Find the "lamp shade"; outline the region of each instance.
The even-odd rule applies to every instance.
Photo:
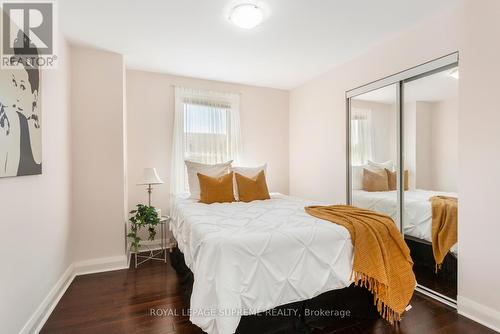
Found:
[[[144,168],[143,172],[143,176],[141,182],[138,184],[145,184],[143,185],[150,184],[160,184],[164,183],[159,177],[155,168]]]

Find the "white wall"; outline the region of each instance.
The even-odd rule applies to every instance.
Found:
[[[0,245],[0,252],[4,255],[0,277],[0,321],[2,333],[19,333],[71,263],[70,252],[70,169],[69,96],[69,65],[68,48],[65,40],[59,35],[59,64],[58,69],[43,70],[41,77],[42,129],[43,171],[42,175],[26,176],[0,179],[0,224],[2,232],[2,241]],[[31,330],[32,326],[24,329]]]
[[[126,200],[125,156],[124,147],[126,141],[124,93],[124,61],[121,55],[105,51],[78,46],[71,46],[71,72],[72,136],[72,222],[74,229],[74,237],[72,242],[73,260],[78,261],[107,257],[124,256],[125,252],[124,230],[126,218],[124,212],[124,204]]]
[[[289,95],[287,91],[258,87],[203,80],[135,70],[127,70],[128,160],[129,204],[131,208],[138,203],[145,203],[147,199],[146,187],[137,185],[144,167],[156,167],[165,184],[156,186],[153,191],[153,204],[167,212],[169,207],[169,188],[171,144],[174,115],[174,85],[206,89],[241,93],[240,109],[244,160],[249,166],[268,162],[268,171],[267,175],[270,191],[288,192],[288,111]]]
[[[473,316],[483,322],[500,330],[500,268],[491,261],[500,258],[498,243],[500,232],[497,190],[500,186],[500,113],[497,106],[489,102],[497,93],[500,74],[500,44],[495,42],[500,33],[500,2],[493,0],[474,1],[466,0],[455,10],[440,14],[422,23],[392,40],[386,41],[359,57],[291,91],[290,106],[290,193],[295,195],[335,202],[345,202],[345,158],[346,154],[345,133],[345,91],[455,51],[460,50],[459,125],[459,195],[460,199],[459,228],[459,311]]]

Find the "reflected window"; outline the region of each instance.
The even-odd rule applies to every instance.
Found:
[[[373,144],[371,110],[365,109],[353,108],[351,111],[351,153],[352,165],[359,166],[367,164],[368,160],[372,160]]]

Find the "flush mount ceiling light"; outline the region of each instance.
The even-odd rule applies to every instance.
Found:
[[[255,27],[261,23],[264,17],[262,9],[257,6],[256,4],[246,3],[235,6],[231,11],[229,16],[229,20],[237,26],[241,28],[247,29],[251,29]]]

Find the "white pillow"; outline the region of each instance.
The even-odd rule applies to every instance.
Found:
[[[368,165],[360,165],[356,166],[352,166],[351,172],[352,172],[351,178],[352,182],[352,189],[355,190],[361,190],[362,188],[363,170],[364,168],[368,168]]]
[[[232,160],[224,163],[218,164],[204,164],[186,160],[185,162],[187,169],[189,189],[190,191],[190,198],[198,200],[200,199],[200,186],[198,177],[198,173],[211,177],[219,177],[229,173],[230,172]]]
[[[250,178],[252,178],[256,176],[263,170],[265,175],[266,173],[267,167],[267,163],[260,166],[254,167],[233,167],[230,169],[234,172],[232,173],[237,173],[243,176]],[[235,175],[233,175],[233,188],[234,196],[236,200],[239,200],[239,196],[238,191]]]
[[[391,171],[393,171],[393,167],[394,167],[392,160],[391,160],[384,162],[381,163],[368,160],[368,166],[372,168],[372,169],[376,169],[380,170],[387,169]]]

